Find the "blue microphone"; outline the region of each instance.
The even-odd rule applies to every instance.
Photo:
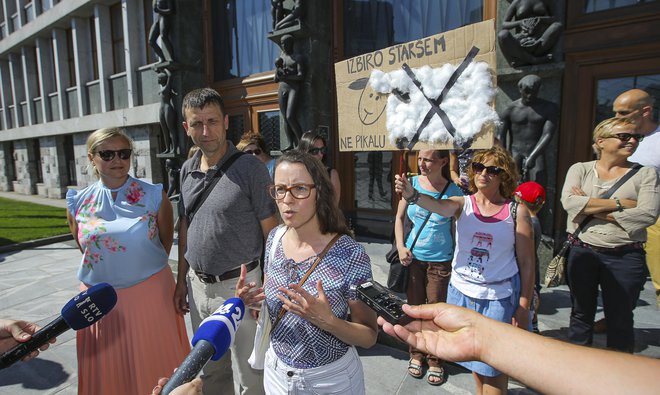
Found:
[[[117,296],[113,287],[106,283],[99,283],[82,292],[69,301],[61,310],[61,316],[34,333],[27,342],[21,343],[4,353],[0,358],[0,370],[8,367],[34,351],[51,340],[69,329],[78,330],[90,326],[105,316],[116,304]]]
[[[210,316],[203,320],[193,337],[192,342],[193,348],[189,354],[164,387],[162,391],[162,395],[167,395],[177,387],[194,379],[210,359],[215,361],[222,357],[234,341],[235,335],[240,323],[244,316],[245,308],[243,301],[239,298],[230,298]]]

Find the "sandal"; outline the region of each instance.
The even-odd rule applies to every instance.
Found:
[[[413,377],[416,378],[422,378],[424,375],[421,362],[420,364],[418,364],[413,362],[413,358],[409,360],[408,370],[408,374]],[[418,373],[415,374],[411,369],[416,369]]]
[[[433,386],[438,386],[444,383],[444,370],[441,366],[438,371],[433,370],[429,369],[427,373],[427,383]],[[440,379],[436,381],[432,381],[431,378],[435,378]]]

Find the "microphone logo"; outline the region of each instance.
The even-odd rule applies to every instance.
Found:
[[[215,352],[212,359],[215,360],[219,359],[234,341],[235,335],[239,325],[245,314],[245,306],[241,299],[237,298],[230,298],[222,305],[210,316],[203,320],[193,338],[192,341],[194,347],[199,340],[206,340],[211,342],[215,347]]]

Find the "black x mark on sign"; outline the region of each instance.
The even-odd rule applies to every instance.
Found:
[[[460,65],[456,69],[441,92],[437,99],[431,99],[425,94],[421,84],[410,67],[405,62],[402,66],[403,69],[430,104],[431,108],[427,113],[425,117],[421,123],[412,139],[407,146],[409,150],[413,149],[414,145],[418,142],[420,134],[429,123],[431,119],[434,115],[438,115],[449,133],[455,138],[456,130],[452,124],[447,115],[439,106],[445,98],[450,90],[463,72],[474,59],[479,51],[479,48],[473,46]],[[471,146],[471,139],[462,145],[464,149]],[[398,141],[396,145],[403,149],[404,141]]]

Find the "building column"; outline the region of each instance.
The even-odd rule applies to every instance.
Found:
[[[127,83],[128,105],[128,109],[139,105],[138,84],[138,79],[137,70],[140,64],[139,47],[139,40],[144,40],[143,36],[139,34],[139,26],[143,23],[139,19],[140,11],[138,2],[133,0],[122,0],[122,12],[125,54]]]
[[[34,99],[37,95],[37,88],[38,80],[37,76],[35,52],[33,47],[25,46],[21,48],[21,60],[22,72],[24,79],[24,84],[27,118],[25,121],[25,126],[29,125],[33,125],[37,123],[37,116],[35,112],[37,110],[34,106]]]
[[[56,88],[58,99],[59,114],[53,114],[53,120],[63,120],[69,117],[68,104],[66,97],[66,90],[70,85],[70,80],[68,68],[66,31],[62,29],[53,29],[52,36],[55,76]]]
[[[9,53],[9,65],[11,88],[13,98],[14,110],[13,119],[14,117],[14,127],[25,126],[25,119],[24,121],[21,108],[21,104],[24,100],[25,91],[24,89],[21,62],[20,56],[14,53]]]
[[[10,79],[9,65],[8,62],[3,60],[4,61],[0,61],[0,105],[3,109],[2,116],[2,124],[4,129],[12,129],[14,124],[10,125],[10,121],[12,121],[12,115],[9,106],[12,102],[11,90],[10,85],[11,84]]]
[[[14,26],[14,31],[18,30],[23,27],[24,24],[25,26],[26,21],[23,14],[23,8],[25,1],[23,0],[16,0],[14,1],[15,5],[15,11],[13,12],[17,13],[17,16],[16,23]],[[11,0],[6,0],[9,1],[13,1]]]
[[[10,1],[0,1],[2,9],[3,14],[5,18],[5,30],[3,33],[3,37],[7,37],[10,34],[15,30],[12,26],[11,17],[12,13],[14,12],[12,6],[15,7],[15,4]]]
[[[94,9],[94,18],[96,37],[97,59],[99,78],[99,84],[101,96],[101,112],[111,111],[113,108],[109,77],[112,75],[113,69],[112,36],[110,11],[109,7],[105,5],[97,4]]]
[[[82,18],[76,17],[71,20],[72,30],[72,34],[74,53],[74,59],[77,90],[78,112],[79,116],[84,116],[89,114],[88,93],[86,83],[90,81],[92,77],[92,69],[91,48],[89,20]]]
[[[53,120],[53,116],[49,94],[56,90],[53,77],[54,72],[51,41],[52,40],[40,37],[36,39],[37,65],[40,71],[38,81],[41,93],[41,110],[43,114],[43,118],[44,122],[49,122]]]

